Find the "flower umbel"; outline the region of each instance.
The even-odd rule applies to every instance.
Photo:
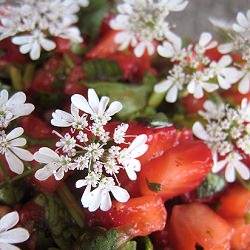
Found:
[[[76,181],[76,188],[86,187],[81,199],[83,206],[89,209],[89,211],[94,211],[99,208],[105,211],[110,209],[111,203],[110,192],[119,202],[126,202],[129,198],[129,194],[125,189],[121,188],[117,176],[120,171],[125,171],[131,180],[135,180],[137,177],[136,172],[140,171],[141,165],[137,158],[146,152],[148,147],[146,143],[147,139],[146,135],[139,135],[130,143],[126,142],[126,133],[129,125],[123,123],[115,127],[113,131],[107,131],[111,117],[122,109],[122,105],[119,101],[112,102],[108,108],[109,98],[105,96],[99,99],[96,93],[93,89],[88,89],[88,101],[84,97],[78,94],[72,96],[71,114],[58,109],[52,114],[53,118],[51,123],[59,127],[71,127],[70,131],[62,135],[57,132],[53,132],[60,138],[56,145],[56,151],[44,147],[34,154],[35,160],[46,165],[43,168],[38,170],[35,175],[37,179],[43,181],[53,174],[57,180],[61,180],[67,171],[81,171],[86,178]]]
[[[246,99],[243,99],[241,107],[235,109],[224,104],[216,104],[210,101],[206,101],[204,104],[205,111],[201,111],[200,114],[208,121],[204,127],[200,122],[196,122],[193,126],[193,132],[196,137],[205,141],[210,148],[213,154],[214,164],[212,170],[215,174],[225,168],[225,179],[229,182],[234,182],[236,178],[236,171],[242,179],[246,180],[250,179],[250,172],[247,166],[243,162],[243,157],[240,152],[241,150],[243,154],[249,155],[250,151],[249,139],[250,135],[248,127],[249,121],[249,115],[250,105],[248,104]]]

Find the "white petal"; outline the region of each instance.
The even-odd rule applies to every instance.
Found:
[[[74,94],[71,98],[71,100],[74,106],[83,111],[89,114],[92,114],[93,112],[93,111],[86,99],[81,95],[77,94]]]
[[[13,106],[17,105],[18,104],[23,104],[26,100],[26,95],[22,92],[18,92],[16,93],[12,96],[11,97],[8,101],[6,105],[10,107]]]
[[[58,167],[54,164],[48,164],[46,165],[42,168],[36,171],[35,176],[35,178],[41,181],[43,181],[47,179],[51,176],[52,176],[54,172]]]
[[[170,58],[174,56],[174,50],[172,45],[168,42],[164,42],[163,46],[161,45],[158,46],[157,49],[158,54],[163,57]]]
[[[132,168],[128,167],[126,167],[125,170],[127,174],[129,179],[132,180],[136,180],[137,178],[137,176],[135,172]]]
[[[106,113],[108,116],[112,116],[117,113],[123,108],[122,104],[118,101],[114,101],[114,103],[113,101],[107,110]]]
[[[11,212],[3,216],[0,220],[0,231],[6,231],[10,229],[15,226],[18,222],[19,220],[19,216],[17,212],[15,211],[13,212]]]
[[[174,33],[169,30],[167,30],[166,32],[165,30],[165,35],[167,38],[173,45],[175,49],[175,50],[180,51],[182,46],[182,42],[181,38]]]
[[[130,196],[128,192],[126,192],[128,191],[118,186],[113,186],[115,187],[112,187],[111,191],[114,196],[114,198],[120,202],[127,202]]]
[[[20,147],[26,145],[27,142],[25,138],[19,138],[21,137],[14,139],[10,141],[10,143],[11,147],[15,146],[16,147]]]
[[[95,113],[97,114],[98,113],[99,103],[99,99],[94,89],[89,89],[88,92],[88,101],[90,106],[94,112]]]
[[[1,106],[6,103],[7,103],[8,99],[8,91],[4,89],[2,91],[1,89],[0,96],[0,106]]]
[[[11,149],[14,154],[15,154],[21,159],[25,161],[31,161],[35,158],[33,156],[28,150],[17,147],[12,147]]]
[[[98,188],[95,189],[95,190],[91,192],[92,196],[92,199],[90,204],[89,205],[88,209],[90,212],[94,212],[95,211],[100,207],[102,196],[102,190],[101,190]]]
[[[103,115],[106,109],[109,102],[109,98],[105,96],[101,98],[98,109],[97,114],[99,115]]]
[[[5,232],[1,232],[0,235],[0,242],[5,243],[20,243],[25,241],[29,238],[29,234],[27,230],[23,228],[16,228]]]
[[[225,43],[227,44],[222,44],[218,46],[218,51],[223,54],[225,54],[231,52],[234,48],[234,44],[232,43]]]
[[[188,92],[192,94],[196,93],[195,92],[195,89],[196,85],[195,81],[192,80],[192,82],[191,80],[187,87]]]
[[[64,172],[62,167],[58,169],[53,172],[54,175],[56,180],[61,180],[64,176]]]
[[[6,137],[7,141],[10,141],[20,136],[24,133],[24,131],[22,127],[16,127],[18,128],[14,128]]]
[[[212,170],[213,173],[217,173],[221,171],[225,166],[227,163],[227,161],[226,160],[222,160],[218,162],[215,162],[213,167]]]
[[[80,188],[86,185],[86,180],[82,179],[80,181],[79,179],[76,183],[76,188]]]
[[[200,122],[195,122],[192,128],[192,131],[194,135],[200,139],[205,141],[209,141],[209,136],[207,132],[203,126]]]
[[[142,43],[140,43],[135,47],[134,52],[134,53],[136,57],[140,57],[144,54],[145,50],[145,46],[146,47],[144,43],[140,42]]]
[[[249,23],[246,17],[243,13],[239,12],[237,15],[237,19],[236,17],[238,23],[242,26],[246,28],[248,27]]]
[[[28,43],[26,44],[25,44],[21,46],[20,47],[19,49],[20,53],[25,54],[29,53],[31,51],[32,47],[32,43]]]
[[[35,106],[34,105],[29,103],[26,103],[19,106],[16,106],[15,109],[12,109],[12,112],[15,117],[16,118],[21,116],[25,116],[30,114],[35,108]]]
[[[19,250],[21,249],[13,245],[11,245],[7,243],[1,243],[0,241],[0,249],[9,250]]]
[[[212,36],[211,33],[207,32],[203,32],[200,36],[199,41],[199,45],[203,47],[204,47],[212,40]]]
[[[208,83],[204,82],[202,85],[205,90],[210,93],[211,92],[212,92],[218,89],[218,85],[213,83]]]
[[[30,52],[30,57],[32,60],[36,60],[39,59],[41,51],[41,49],[40,44],[36,41],[32,44],[32,48]]]
[[[229,183],[230,181],[230,183],[235,181],[236,177],[235,172],[235,170],[232,164],[229,163],[226,168],[225,173],[225,178]]]
[[[56,46],[55,42],[52,41],[48,39],[42,38],[40,41],[40,43],[43,49],[47,51],[50,51],[56,48]]]
[[[144,134],[140,134],[142,135],[137,136],[133,141],[128,148],[129,152],[130,151],[136,150],[135,149],[143,144],[145,144],[147,141],[147,136]]]
[[[22,161],[15,155],[10,151],[8,151],[5,155],[6,160],[12,172],[19,174],[22,174],[24,169],[24,165]]]
[[[110,196],[108,192],[106,191],[107,192],[103,192],[102,195],[101,201],[100,208],[102,211],[107,211],[111,208],[112,204]]]
[[[203,92],[203,88],[202,90],[201,84],[197,84],[199,85],[196,85],[194,95],[194,97],[198,99],[202,97],[203,97],[204,93]]]
[[[237,24],[233,24],[232,28],[233,28],[234,31],[241,33],[246,31],[246,28],[243,27]]]
[[[21,45],[26,44],[31,42],[31,36],[27,35],[23,35],[25,36],[20,36],[14,37],[11,39],[12,43],[16,44],[17,45]]]
[[[57,153],[52,150],[51,149],[46,147],[43,147],[39,149],[39,151],[34,154],[34,159],[39,162],[42,163],[50,163],[57,162],[61,159],[60,158]]]
[[[248,72],[240,82],[238,86],[238,89],[241,94],[247,94],[250,90],[250,75]]]
[[[172,103],[176,102],[178,95],[178,89],[176,85],[174,85],[168,92],[166,96],[166,101],[170,103]]]
[[[159,83],[154,86],[154,91],[158,93],[166,92],[172,85],[173,84],[170,80],[167,80],[163,81]]]
[[[220,67],[225,67],[231,64],[233,60],[232,61],[232,57],[228,55],[223,55],[225,56],[222,56],[218,63]]]
[[[242,162],[238,161],[236,165],[235,163],[235,168],[239,174],[242,178],[242,179],[247,180],[250,178],[250,173],[248,167],[244,164]]]
[[[228,82],[225,78],[220,75],[219,74],[217,79],[218,79],[219,86],[223,89],[229,89],[231,86],[230,82]]]

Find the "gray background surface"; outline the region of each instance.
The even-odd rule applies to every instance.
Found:
[[[181,12],[172,12],[169,17],[170,24],[176,24],[176,28],[174,29],[175,33],[185,37],[198,38],[200,33],[204,31],[214,32],[215,30],[207,19],[211,16],[233,21],[236,17],[236,14],[240,11],[245,13],[250,7],[250,0],[189,0],[189,3],[185,10]]]

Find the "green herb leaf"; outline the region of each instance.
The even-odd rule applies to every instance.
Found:
[[[112,229],[108,231],[104,231],[104,230],[100,228],[96,228],[95,231],[92,228],[92,232],[85,233],[85,234],[81,236],[81,239],[80,246],[79,250],[116,250],[116,243],[118,235],[117,231],[114,229]]]
[[[100,59],[97,59],[93,60],[84,62],[83,67],[84,67],[84,71],[87,75],[88,76],[88,80],[93,81],[115,81],[120,79],[122,75],[122,71],[117,63],[111,60]]]
[[[98,95],[103,96],[110,96],[111,101],[115,101],[119,100],[122,104],[124,108],[116,115],[122,120],[126,120],[134,118],[139,116],[141,111],[143,110],[147,103],[147,99],[149,94],[151,90],[151,87],[144,85],[138,85],[128,84],[113,82],[96,82],[98,83],[87,84],[88,87],[95,89]]]
[[[135,241],[130,241],[126,243],[126,244],[119,248],[119,250],[136,250],[137,248],[137,242]]]
[[[162,190],[162,188],[161,184],[157,183],[154,183],[150,182],[146,177],[146,182],[148,187],[151,191],[156,192],[156,193]]]
[[[149,237],[147,236],[139,236],[141,237],[136,237],[135,239],[139,248],[140,249],[149,250],[153,250],[153,245]]]
[[[86,8],[82,8],[79,13],[79,25],[81,33],[82,34],[90,37],[92,42],[94,42],[97,37],[99,33],[100,28],[103,21],[104,17],[108,10],[108,0],[90,0],[90,5]]]
[[[226,187],[226,183],[223,177],[219,175],[210,173],[196,190],[197,198],[200,199],[208,197],[220,192]]]

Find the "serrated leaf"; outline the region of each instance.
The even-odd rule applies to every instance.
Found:
[[[161,191],[162,187],[161,184],[157,183],[150,182],[147,178],[146,181],[148,188],[152,191],[157,193],[157,192]]]
[[[82,236],[79,250],[116,250],[116,243],[118,234],[116,230],[114,229],[110,229],[109,231],[105,231],[100,229],[98,230],[87,233]]]

